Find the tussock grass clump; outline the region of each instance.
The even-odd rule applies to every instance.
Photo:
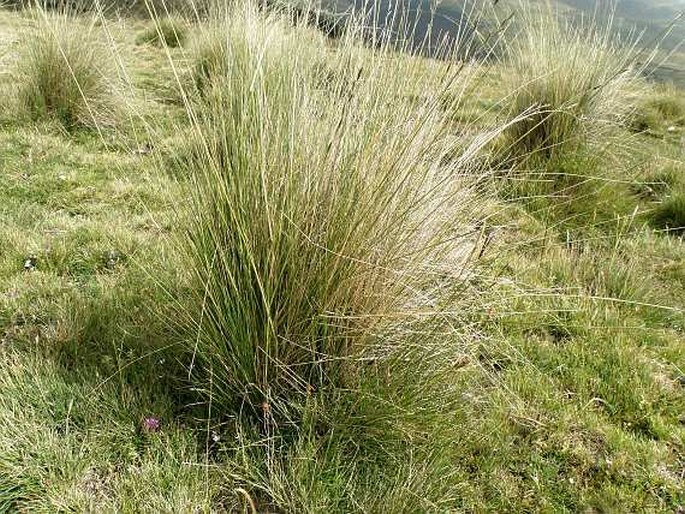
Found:
[[[523,25],[510,45],[508,56],[516,82],[511,98],[511,111],[518,115],[533,111],[523,122],[515,124],[508,130],[508,140],[515,156],[531,161],[546,161],[564,156],[586,145],[604,146],[612,127],[625,121],[632,110],[632,94],[638,83],[638,73],[635,69],[635,41],[621,41],[614,33],[610,21],[603,25],[593,20],[573,24],[548,11],[535,14],[531,11],[524,13]]]
[[[667,199],[658,206],[652,216],[652,222],[655,227],[668,230],[675,233],[683,233],[685,230],[685,194],[678,192]]]
[[[636,131],[658,133],[666,129],[671,126],[681,126],[685,125],[685,101],[679,91],[669,88],[654,88],[647,96],[636,111],[631,123],[631,127]]]
[[[177,163],[190,185],[187,229],[180,244],[189,274],[189,295],[177,320],[187,330],[194,378],[218,416],[237,415],[248,442],[270,437],[239,458],[260,464],[247,464],[237,476],[284,511],[314,511],[313,503],[348,510],[378,500],[378,492],[357,479],[355,467],[339,466],[343,454],[358,452],[375,478],[373,487],[386,486],[408,510],[421,510],[424,499],[415,497],[403,483],[417,482],[410,490],[435,491],[434,504],[446,502],[454,483],[445,480],[446,461],[425,471],[415,463],[436,462],[450,453],[439,433],[453,423],[458,399],[451,377],[460,337],[449,321],[456,291],[466,285],[458,279],[472,251],[473,221],[479,208],[474,190],[484,174],[475,157],[494,134],[456,137],[446,111],[439,108],[442,90],[468,78],[469,72],[435,62],[439,73],[383,46],[362,48],[349,30],[332,53],[323,35],[244,4],[226,13],[218,27],[209,27],[194,57],[201,90],[189,91],[189,117],[192,123],[191,150]],[[410,103],[407,83],[418,91],[432,83],[437,92]],[[311,473],[318,470],[327,476],[314,497],[308,492]],[[321,62],[330,70],[325,87],[321,87]]]
[[[467,286],[459,278],[473,250],[473,222],[480,208],[474,190],[484,174],[475,157],[494,134],[457,137],[446,110],[440,109],[441,91],[469,78],[469,72],[437,62],[439,70],[417,65],[411,56],[394,54],[383,44],[371,49],[359,45],[350,29],[332,52],[324,35],[243,4],[224,15],[221,27],[210,27],[196,56],[196,65],[211,55],[211,67],[202,67],[201,91],[189,90],[189,117],[192,123],[191,150],[177,164],[190,184],[187,229],[179,245],[189,271],[188,294],[177,320],[186,329],[194,379],[218,417],[236,416],[245,438],[245,451],[237,455],[239,483],[267,505],[287,511],[316,511],[322,506],[335,510],[373,510],[381,487],[401,510],[423,510],[427,498],[410,491],[426,491],[434,505],[448,506],[456,484],[447,479],[452,443],[441,436],[445,427],[454,426],[459,398],[452,375],[461,337],[452,322],[457,290]],[[341,465],[344,454],[356,453],[375,480],[359,479],[356,466]],[[403,97],[430,86],[437,92],[412,102]],[[311,492],[312,472],[325,476]],[[329,72],[322,88],[321,62]]]
[[[94,127],[113,123],[117,117],[116,84],[118,76],[112,65],[113,60],[106,44],[100,38],[95,17],[75,19],[65,14],[53,14],[38,10],[35,29],[26,32],[23,37],[17,72],[18,98],[20,108],[34,120],[55,119],[68,129],[80,127]]]
[[[669,194],[682,188],[683,181],[682,177],[683,173],[683,168],[676,162],[666,162],[666,163],[651,167],[644,176],[642,181],[631,184],[631,192],[635,195],[644,200],[659,201],[668,196]]]
[[[136,39],[138,45],[148,44],[161,47],[166,46],[174,48],[183,46],[187,37],[186,28],[179,21],[169,18],[164,18],[157,20],[153,24],[140,33]]]
[[[226,59],[227,49],[225,37],[220,32],[220,28],[216,26],[203,30],[198,36],[193,49],[193,58],[192,69],[190,75],[196,93],[200,94],[215,81],[218,77],[227,76],[229,69],[229,63]]]
[[[478,173],[472,156],[480,142],[460,158],[444,164],[443,159],[457,144],[439,110],[429,101],[416,105],[397,101],[389,91],[402,91],[400,83],[414,72],[409,58],[389,56],[382,48],[363,56],[370,69],[361,71],[361,52],[352,39],[330,56],[332,66],[351,70],[356,86],[340,81],[345,94],[333,85],[325,91],[318,90],[311,66],[317,53],[327,51],[308,31],[295,28],[243,6],[227,17],[225,29],[208,33],[210,45],[203,47],[197,57],[204,81],[202,97],[190,108],[195,125],[195,151],[182,163],[193,183],[191,219],[185,247],[196,290],[188,322],[198,330],[194,350],[201,368],[211,370],[217,387],[213,392],[213,403],[229,410],[246,404],[264,419],[288,419],[291,403],[304,403],[315,391],[357,388],[364,372],[397,363],[398,346],[386,333],[402,334],[404,324],[436,299],[430,277],[444,266],[457,268],[458,252],[449,241],[469,219],[473,204],[467,193]],[[418,353],[431,346],[429,340],[414,348]]]
[[[649,102],[649,105],[655,109],[668,120],[676,121],[681,123],[685,123],[685,99],[683,99],[680,91],[675,91],[670,95],[666,95],[656,98]]]

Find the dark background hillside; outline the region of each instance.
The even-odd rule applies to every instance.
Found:
[[[493,16],[504,18],[511,14],[515,17],[525,0],[489,0],[474,2],[466,0],[448,0],[440,2],[429,0],[409,0],[405,9],[405,17],[413,21],[414,31],[411,46],[415,47],[422,46],[424,53],[433,54],[444,38],[452,41],[459,40],[462,45],[477,50],[479,38],[474,37],[476,27],[481,39],[494,29]],[[614,27],[624,33],[641,34],[642,45],[650,49],[657,45],[661,48],[660,56],[649,70],[657,80],[675,82],[685,86],[685,53],[682,48],[685,37],[685,19],[677,19],[685,8],[685,0],[619,0],[616,4]],[[609,17],[611,3],[598,0],[550,0],[551,5],[570,18],[593,16]],[[373,13],[369,17],[369,21],[398,33],[397,23],[388,22],[390,6],[397,8],[398,3],[388,0],[381,0]],[[332,0],[324,5],[325,9],[338,15],[349,12],[354,8],[359,10],[370,3],[363,0]],[[528,0],[532,3],[543,5],[547,0]]]
[[[685,10],[685,0],[623,0],[616,3],[616,9],[617,21],[616,25],[618,29],[626,32],[632,30],[643,32],[642,41],[644,45],[650,48],[658,44],[662,51],[658,59],[649,69],[655,79],[661,81],[673,82],[685,87],[685,21],[682,15]],[[565,4],[578,13],[586,13],[595,11],[598,2],[594,0],[562,0]]]
[[[456,44],[465,53],[488,51],[489,45],[480,44],[496,29],[495,17],[503,19],[513,16],[528,4],[543,6],[547,3],[571,19],[590,16],[607,17],[615,4],[614,28],[622,33],[641,34],[641,43],[650,50],[658,45],[660,53],[648,70],[656,80],[676,83],[685,87],[685,17],[681,16],[685,8],[685,0],[619,0],[615,2],[602,0],[403,0],[319,0],[326,15],[314,16],[313,22],[334,38],[339,32],[347,15],[354,10],[368,14],[366,24],[382,28],[394,38],[399,39],[398,34],[411,34],[400,42],[415,50],[420,49],[425,55],[434,56],[439,55],[444,44]],[[108,12],[136,12],[147,15],[146,0],[99,0]],[[267,6],[279,5],[293,7],[302,14],[318,1],[292,0],[264,0]],[[37,0],[44,5],[83,8],[93,4],[94,0]],[[165,6],[186,11],[191,0],[147,0],[158,7]],[[32,4],[35,0],[0,0],[0,6],[17,7]],[[399,17],[390,15],[399,8],[403,11]],[[204,5],[208,0],[193,0],[196,5]]]

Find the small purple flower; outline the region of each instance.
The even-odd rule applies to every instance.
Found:
[[[160,430],[161,424],[160,420],[155,417],[146,417],[143,421],[143,428],[148,432],[156,432]]]

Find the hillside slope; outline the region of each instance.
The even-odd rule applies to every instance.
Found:
[[[0,56],[0,360],[0,512],[180,512],[404,513],[409,512],[682,512],[685,501],[685,109],[682,90],[647,85],[635,102],[636,116],[600,140],[550,164],[547,173],[528,163],[510,170],[501,122],[511,116],[508,100],[525,79],[494,61],[473,68],[354,45],[350,50],[308,28],[293,29],[285,20],[255,21],[255,14],[230,17],[230,31],[176,19],[173,26],[188,36],[184,47],[164,47],[156,27],[140,19],[68,19],[63,35],[82,34],[88,25],[115,50],[127,78],[118,123],[93,128],[65,126],[45,102],[32,102],[33,119],[23,111],[16,92],[28,79],[17,72],[21,49],[36,37],[36,13],[0,10],[0,25],[7,52]],[[396,271],[426,247],[424,231],[400,232],[382,217],[401,208],[406,189],[420,180],[421,172],[447,180],[419,182],[420,200],[391,220],[404,227],[408,220],[449,221],[445,267],[432,262]],[[281,391],[257,390],[257,361],[275,347],[308,352],[304,361],[283,365],[288,353],[272,363],[293,375],[290,410],[276,411]],[[242,384],[231,345],[246,334],[256,336]],[[383,344],[372,353],[357,355],[334,353],[322,345],[341,342]],[[404,180],[389,197],[376,192],[378,170],[396,170]],[[215,363],[196,374],[202,322],[218,327],[202,363]],[[367,264],[399,240],[409,252],[390,256],[391,267]],[[303,375],[300,368],[333,371],[342,360],[340,388],[326,390],[329,373]],[[229,262],[212,286],[191,282],[216,270],[217,255]],[[360,298],[373,303],[389,298],[391,309],[357,313]],[[369,279],[388,275],[401,286],[389,291]],[[193,285],[193,305],[196,318],[179,315]],[[208,259],[183,259],[183,242]],[[48,63],[71,76],[57,52]],[[413,125],[421,115],[446,130]],[[405,350],[386,368],[384,360],[395,349]],[[470,146],[472,133],[493,144]],[[356,287],[336,288],[342,274]],[[208,213],[202,225],[187,212]],[[397,294],[411,294],[411,302],[397,304]],[[336,312],[342,293],[352,300]],[[271,325],[286,327],[269,340]],[[207,73],[227,72],[212,84]],[[214,47],[201,37],[218,33]],[[305,192],[291,200],[280,192]],[[456,184],[459,196],[444,197]]]
[[[526,5],[547,5],[572,18],[589,17],[608,18],[612,11],[610,5],[592,0],[500,0],[493,4],[472,2],[468,0],[449,0],[438,2],[427,0],[410,0],[402,5],[403,15],[413,32],[410,48],[424,47],[424,53],[434,56],[435,50],[446,39],[478,51],[480,41],[491,38],[496,29],[495,18],[505,19],[512,15],[515,21]],[[685,53],[682,47],[685,40],[685,18],[678,19],[685,8],[685,3],[675,0],[656,2],[645,0],[624,0],[616,3],[613,26],[616,30],[632,37],[642,32],[641,42],[648,50],[658,46],[663,50],[649,70],[657,80],[674,82],[685,86]],[[377,2],[371,7],[363,0],[332,0],[323,4],[326,9],[338,16],[349,12],[353,9],[364,10],[369,13],[369,22],[396,32],[401,32],[397,19],[388,16],[389,8],[397,9],[397,2],[385,1]]]

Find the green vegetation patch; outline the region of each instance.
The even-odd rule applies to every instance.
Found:
[[[67,129],[82,127],[95,127],[112,124],[116,120],[119,107],[116,96],[118,75],[113,63],[113,57],[96,25],[96,18],[72,20],[69,15],[53,14],[37,10],[34,29],[26,29],[23,35],[16,70],[17,96],[19,107],[35,120],[55,119]]]
[[[186,39],[186,27],[180,22],[174,19],[164,18],[157,21],[139,34],[136,38],[136,44],[148,44],[158,46],[166,46],[174,48],[183,46]]]
[[[200,38],[186,59],[154,44],[138,46],[128,24],[107,26],[136,89],[132,123],[98,123],[99,130],[64,131],[65,126],[92,126],[81,114],[37,116],[31,123],[7,110],[0,132],[0,511],[187,512],[191,511],[272,512],[677,512],[685,502],[682,484],[685,431],[685,244],[682,239],[683,149],[676,131],[678,106],[652,105],[660,120],[659,138],[612,126],[609,139],[599,138],[594,110],[576,111],[588,117],[572,127],[583,143],[537,160],[523,158],[513,171],[502,163],[500,142],[510,136],[500,119],[522,111],[500,108],[512,94],[501,77],[510,70],[497,62],[476,70],[357,45],[352,28],[334,44],[312,30],[249,9],[204,25],[207,53]],[[32,17],[0,10],[0,22],[11,39]],[[62,37],[79,41],[83,20],[63,20]],[[186,90],[168,102],[175,72]],[[0,62],[3,72],[20,63],[11,52]],[[649,88],[638,105],[666,92]],[[494,161],[500,168],[493,174],[484,166]],[[227,29],[217,40],[216,24]]]

